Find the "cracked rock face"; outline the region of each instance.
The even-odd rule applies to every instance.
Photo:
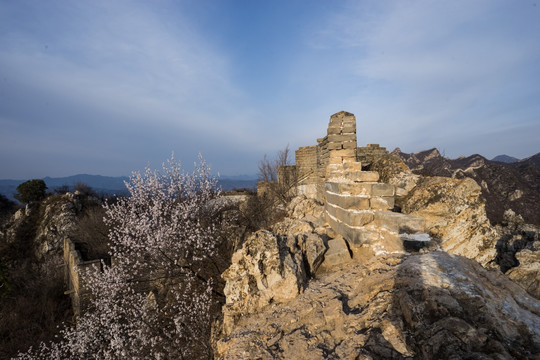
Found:
[[[540,299],[540,242],[538,242],[537,249],[532,250],[526,249],[519,252],[515,255],[519,263],[519,265],[509,270],[506,274],[513,280],[519,284],[532,295],[539,299]]]
[[[433,236],[441,239],[441,248],[445,251],[472,259],[487,267],[496,267],[495,260],[497,255],[496,244],[498,237],[498,233],[491,225],[486,215],[484,204],[481,199],[481,188],[473,179],[465,178],[460,180],[442,177],[425,177],[409,193],[403,204],[403,212],[426,220],[426,230]]]
[[[437,251],[423,254],[402,256],[396,255],[380,256],[362,264],[352,263],[337,271],[327,273],[309,283],[304,292],[288,302],[286,306],[273,304],[249,316],[242,317],[227,336],[218,341],[216,359],[354,359],[411,358],[425,359],[446,358],[491,358],[495,359],[532,358],[540,352],[540,302],[499,272],[486,270],[473,260]]]
[[[291,218],[299,219],[309,217],[313,217],[318,218],[322,216],[323,212],[323,206],[315,200],[307,197],[303,195],[294,198],[287,207],[287,212]]]
[[[80,199],[72,194],[63,195],[56,195],[47,198],[40,203],[33,204],[24,209],[19,210],[6,225],[5,241],[9,243],[16,241],[17,233],[24,231],[24,228],[33,229],[27,236],[31,236],[35,246],[35,253],[37,257],[41,259],[48,254],[57,254],[62,251],[64,237],[72,235],[77,226],[77,214],[81,212],[82,205]]]
[[[304,264],[301,251],[296,242],[296,238],[276,235],[264,230],[260,230],[250,236],[244,243],[241,249],[234,253],[231,266],[221,275],[226,282],[224,293],[226,297],[226,303],[223,309],[224,317],[223,332],[229,333],[236,320],[244,315],[258,312],[267,305],[276,302],[285,302],[296,297],[302,290],[307,278],[307,274]]]

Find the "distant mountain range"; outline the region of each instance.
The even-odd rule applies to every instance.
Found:
[[[83,183],[89,186],[98,193],[113,194],[118,194],[127,193],[127,189],[124,182],[130,179],[124,176],[118,177],[113,177],[97,175],[79,174],[74,176],[54,178],[48,177],[43,178],[47,186],[49,191],[53,191],[58,188],[64,186],[68,186],[71,190],[78,183]],[[244,188],[251,189],[255,189],[257,181],[256,176],[244,175],[238,175],[234,176],[220,176],[218,182],[223,191],[227,191]],[[20,180],[0,179],[0,193],[12,200],[14,200],[13,196],[16,192],[17,186],[28,179]]]
[[[503,160],[489,160],[478,154],[454,159],[449,159],[441,155],[437,148],[410,154],[404,153],[398,148],[392,152],[401,158],[410,169],[415,173],[427,176],[441,176],[457,178],[471,177],[481,186],[483,195],[487,204],[486,209],[488,217],[492,223],[502,223],[504,211],[510,209],[522,216],[525,222],[540,225],[540,214],[537,209],[540,202],[540,153],[527,158],[515,161],[502,161],[511,157],[504,155],[496,157]]]
[[[490,160],[492,161],[508,163],[513,163],[519,161],[520,159],[511,156],[505,155],[499,155]]]

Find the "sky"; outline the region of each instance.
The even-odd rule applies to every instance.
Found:
[[[437,147],[445,156],[453,158],[478,153],[489,158],[502,154],[523,158],[540,153],[540,0],[375,1],[299,0],[112,1],[0,0],[0,179],[22,179],[66,176],[83,173],[122,177],[147,166],[158,167],[173,153],[189,170],[200,152],[215,172],[224,175],[257,174],[257,165],[266,153],[271,156],[288,145],[290,149],[316,144],[316,139],[325,136],[330,115],[343,110],[356,114],[358,146],[372,143],[409,153]]]

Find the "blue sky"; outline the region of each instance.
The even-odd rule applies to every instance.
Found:
[[[128,174],[149,164],[157,168],[174,151],[176,158],[191,166],[200,151],[215,171],[225,175],[256,174],[259,159],[289,145],[292,149],[316,143],[316,138],[324,136],[330,115],[343,109],[357,116],[358,144],[376,143],[410,153],[438,146],[449,158],[479,153],[489,158],[503,153],[520,158],[540,152],[540,1],[485,0],[443,1],[227,1],[223,0],[187,1],[50,1],[0,0],[0,177],[17,179],[66,176],[81,173],[116,176]]]

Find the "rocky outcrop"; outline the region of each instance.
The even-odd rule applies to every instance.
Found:
[[[314,276],[324,259],[324,255],[328,247],[328,241],[327,230],[321,226],[323,210],[322,205],[315,201],[304,196],[298,196],[293,199],[287,208],[289,216],[273,226],[271,232],[263,230],[258,231],[248,237],[244,242],[241,248],[233,254],[230,267],[221,275],[226,282],[224,293],[227,301],[223,309],[224,318],[221,331],[225,334],[229,333],[238,319],[247,314],[256,313],[270,304],[281,303],[289,301],[301,293],[310,276]]]
[[[533,250],[526,249],[519,252],[515,255],[519,263],[519,265],[509,270],[506,274],[514,281],[519,284],[530,294],[540,299],[540,242],[537,242]]]
[[[7,243],[11,243],[24,241],[34,248],[34,253],[39,260],[48,254],[60,254],[63,250],[64,238],[72,236],[77,229],[78,225],[77,215],[81,213],[85,205],[100,206],[100,199],[69,193],[64,195],[54,195],[48,197],[40,203],[33,203],[28,205],[24,208],[19,209],[5,225],[5,232],[2,240]]]
[[[496,267],[495,259],[497,255],[496,249],[498,233],[491,225],[486,215],[484,204],[481,197],[481,187],[471,178],[456,179],[441,177],[426,177],[421,179],[413,189],[407,195],[402,204],[402,212],[425,219],[426,223],[426,230],[433,236],[441,239],[441,248],[446,251],[455,254],[464,256],[477,261],[485,267]]]
[[[505,210],[511,209],[523,217],[526,223],[540,225],[540,213],[537,208],[540,201],[540,154],[512,163],[506,163],[488,160],[477,154],[456,159],[449,159],[440,154],[437,149],[433,149],[411,154],[403,153],[399,148],[391,153],[402,159],[407,166],[415,173],[426,176],[440,176],[456,178],[472,178],[481,186],[483,195],[486,200],[487,216],[493,224],[501,224]]]
[[[409,255],[383,255],[364,263],[350,263],[340,270],[327,273],[310,282],[304,292],[284,305],[272,304],[258,312],[241,318],[229,334],[218,342],[216,358],[223,359],[329,359],[416,358],[420,359],[449,358],[492,358],[497,359],[520,358],[534,358],[540,351],[540,302],[529,295],[500,272],[486,270],[475,262],[463,257],[437,251],[423,254]]]
[[[233,254],[231,266],[221,275],[226,282],[224,292],[226,299],[226,303],[223,309],[224,318],[223,323],[223,330],[225,334],[229,333],[236,320],[242,316],[258,312],[269,304],[283,302],[293,299],[302,291],[307,278],[307,274],[300,249],[295,237],[280,236],[261,229],[247,238],[241,249]]]
[[[287,208],[288,215],[292,218],[296,219],[315,218],[321,218],[324,210],[323,206],[318,202],[315,199],[309,198],[303,195],[301,195],[292,199]]]

